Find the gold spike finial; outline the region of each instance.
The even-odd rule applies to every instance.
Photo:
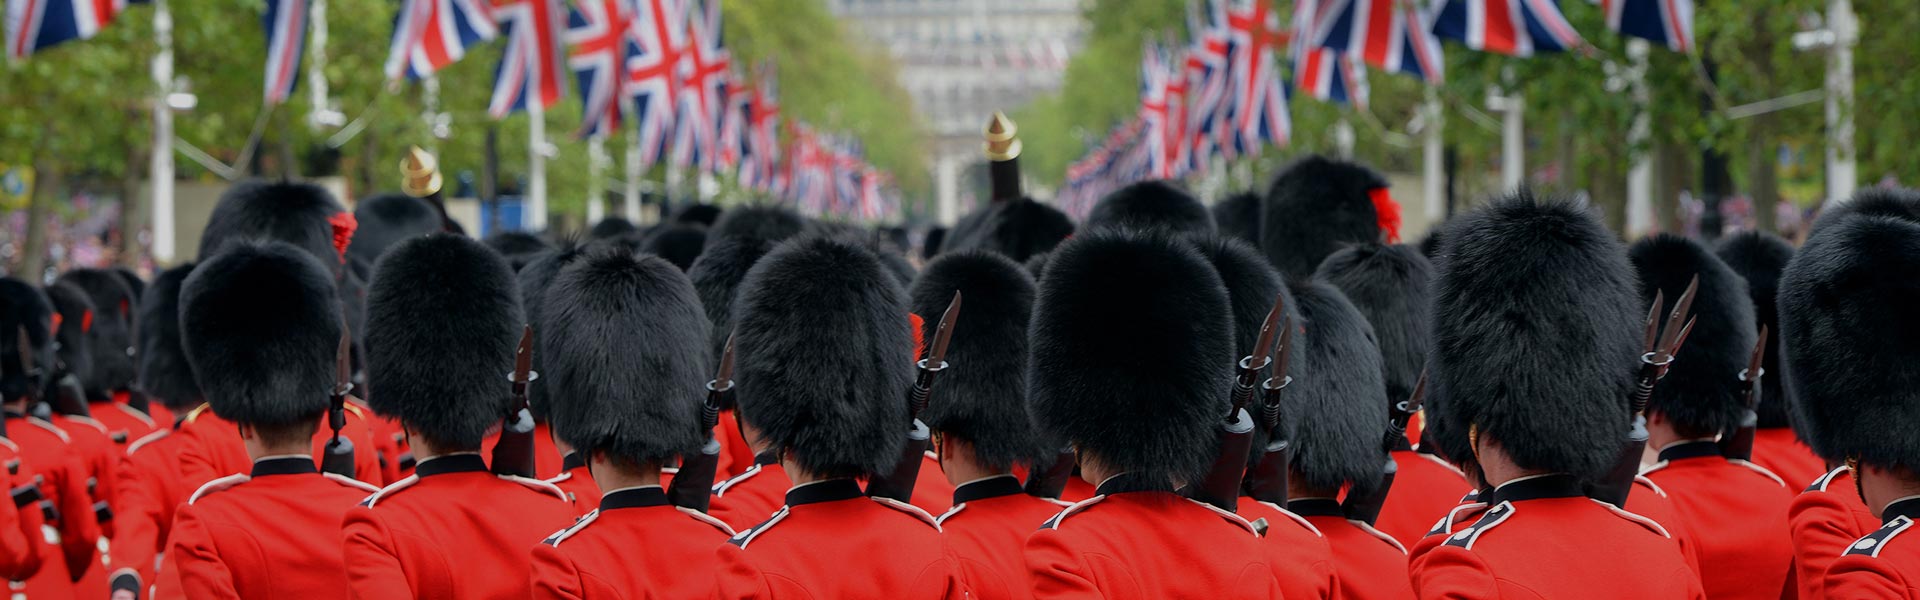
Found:
[[[412,146],[400,164],[403,177],[402,192],[415,197],[427,197],[439,192],[443,185],[443,178],[437,167],[437,160],[432,154],[417,146]]]
[[[985,151],[989,159],[995,161],[1013,160],[1021,153],[1022,145],[1017,137],[1017,125],[1002,112],[996,111],[987,125],[984,134],[986,140]]]

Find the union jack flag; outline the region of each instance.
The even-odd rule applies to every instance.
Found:
[[[576,136],[583,138],[595,135],[605,135],[617,131],[620,120],[620,97],[630,45],[628,28],[632,20],[631,3],[625,0],[583,0],[569,10],[567,30],[564,37],[570,51],[568,62],[579,84],[583,113],[583,123]]]
[[[536,95],[541,108],[551,108],[562,94],[565,57],[560,46],[562,9],[556,0],[512,0],[494,6],[494,15],[507,42],[496,71],[489,113],[497,119],[527,108],[529,97]]]
[[[1283,147],[1289,142],[1291,126],[1286,93],[1274,53],[1275,49],[1286,43],[1281,31],[1279,19],[1266,0],[1234,0],[1228,11],[1228,27],[1231,45],[1232,95],[1230,112],[1235,130],[1236,143],[1246,152],[1264,142]]]
[[[680,88],[680,79],[676,71],[682,46],[687,38],[686,19],[683,0],[638,0],[640,9],[630,28],[630,42],[626,62],[626,88],[641,144],[643,167],[658,164],[672,137],[677,92]]]
[[[1624,35],[1638,37],[1662,44],[1677,52],[1690,52],[1693,47],[1693,26],[1694,0],[1600,0],[1609,28]]]
[[[747,85],[729,86],[720,118],[720,127],[715,149],[715,159],[720,167],[738,167],[742,158],[748,153],[746,132],[751,116],[753,90]]]
[[[751,89],[739,176],[742,183],[748,187],[779,194],[777,171],[780,155],[778,143],[780,111],[776,73],[770,63],[760,68],[756,84]]]
[[[113,20],[128,4],[128,0],[8,0],[5,19],[7,52],[10,59],[19,61],[38,51],[69,41],[90,39]]]
[[[1156,44],[1149,44],[1143,53],[1141,81],[1142,81],[1140,116],[1146,124],[1152,176],[1158,178],[1172,178],[1182,174],[1185,161],[1186,83],[1183,72],[1175,67],[1184,63],[1184,59]]]
[[[717,141],[726,95],[731,60],[723,42],[720,2],[705,0],[688,0],[689,41],[680,57],[681,92],[678,97],[679,110],[675,125],[674,158],[676,166],[698,165],[707,168],[716,168]]]
[[[1319,22],[1318,5],[1313,2],[1303,2],[1296,10],[1294,17],[1293,58],[1293,71],[1294,86],[1312,97],[1326,102],[1351,104],[1364,110],[1369,97],[1363,65],[1351,55],[1319,47],[1311,43],[1314,24]]]
[[[1442,0],[1443,4],[1436,14],[1432,30],[1439,37],[1458,40],[1473,49],[1519,57],[1530,56],[1537,52],[1561,52],[1580,46],[1585,42],[1564,17],[1555,0]]]
[[[488,7],[479,0],[402,0],[401,8],[395,18],[395,27],[384,71],[389,79],[424,78],[461,59],[467,49],[496,37],[498,32]]]
[[[1437,85],[1443,81],[1444,63],[1439,39],[1431,31],[1431,18],[1410,0],[1319,0],[1312,34],[1315,45],[1340,52],[1354,54],[1369,64],[1386,71],[1407,74]]]
[[[1188,94],[1187,145],[1192,170],[1201,170],[1212,156],[1229,151],[1231,127],[1222,126],[1228,118],[1231,73],[1229,67],[1230,38],[1223,6],[1211,0],[1200,0],[1205,6],[1203,10],[1194,10],[1195,4],[1189,4],[1189,30],[1196,36],[1187,52],[1185,67]]]
[[[296,89],[307,30],[308,0],[267,0],[263,19],[268,52],[264,84],[264,99],[267,104],[278,104],[287,100]]]

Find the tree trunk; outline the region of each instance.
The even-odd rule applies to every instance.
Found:
[[[1656,145],[1655,164],[1659,182],[1655,189],[1654,207],[1658,231],[1677,233],[1683,229],[1683,221],[1678,202],[1681,194],[1691,189],[1692,155],[1671,142],[1661,142]]]
[[[1762,114],[1751,118],[1748,128],[1747,151],[1748,193],[1754,210],[1754,228],[1760,231],[1777,232],[1776,209],[1778,199],[1778,181],[1772,133],[1774,116],[1770,114]]]
[[[1619,160],[1610,153],[1605,153],[1587,170],[1588,176],[1587,186],[1593,204],[1598,208],[1607,226],[1624,239],[1627,231],[1626,222],[1625,177]]]
[[[51,204],[58,197],[56,189],[64,186],[57,169],[52,167],[36,168],[34,185],[29,202],[25,242],[21,250],[18,274],[20,279],[37,285],[45,283],[46,260],[48,256],[46,222]]]

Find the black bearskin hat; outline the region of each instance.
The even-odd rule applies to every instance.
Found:
[[[41,291],[22,281],[11,277],[0,278],[0,333],[6,337],[0,337],[0,395],[0,401],[13,401],[38,388],[43,383],[23,369],[17,338],[21,329],[25,329],[29,339],[32,368],[44,375],[47,365],[53,307],[48,299]]]
[[[711,245],[730,237],[748,237],[762,239],[777,243],[805,232],[808,226],[808,220],[792,210],[777,206],[764,205],[736,207],[725,212],[708,233],[707,244]]]
[[[81,380],[88,396],[95,401],[105,400],[113,391],[125,389],[132,385],[135,373],[134,357],[131,352],[134,348],[131,328],[136,304],[131,291],[116,272],[104,269],[78,269],[64,274],[57,280],[84,292],[95,309],[91,325],[85,333],[92,366],[91,374]]]
[[[926,231],[920,254],[922,260],[930,260],[941,252],[949,231],[946,227],[934,226]]]
[[[1051,206],[1023,197],[982,207],[963,218],[938,246],[938,251],[953,252],[977,249],[999,252],[1021,263],[1037,254],[1047,252],[1074,233],[1074,225],[1066,214]],[[930,231],[928,244],[935,244]]]
[[[1529,192],[1521,191],[1451,220],[1447,225],[1433,283],[1433,331],[1430,382],[1440,401],[1427,410],[1430,425],[1448,434],[1439,438],[1446,455],[1462,462],[1473,455],[1465,437],[1474,426],[1482,439],[1498,442],[1521,468],[1595,477],[1611,466],[1629,422],[1628,396],[1632,393],[1640,349],[1645,305],[1636,295],[1634,275],[1622,244],[1588,209],[1569,199],[1535,199]]]
[[[1192,482],[1204,472],[1216,453],[1216,426],[1226,417],[1233,369],[1233,320],[1227,291],[1217,272],[1192,245],[1170,233],[1102,230],[1065,242],[1052,254],[1037,297],[1031,329],[1029,407],[1042,431],[1078,446],[1084,459],[1092,456],[1114,472],[1135,472]]]
[[[1373,198],[1374,190],[1386,188],[1389,184],[1379,173],[1361,164],[1310,155],[1295,161],[1283,169],[1273,181],[1261,210],[1260,245],[1273,264],[1289,277],[1303,277],[1312,272],[1325,258],[1345,245],[1385,241]]]
[[[753,265],[773,249],[777,242],[753,236],[731,236],[710,245],[688,271],[711,325],[711,336],[707,354],[710,360],[718,361],[734,323],[733,309],[742,282]]]
[[[723,213],[721,208],[712,204],[699,203],[689,205],[679,210],[673,217],[672,221],[677,224],[696,226],[703,228],[711,227],[717,222]]]
[[[44,291],[58,317],[60,323],[55,332],[54,363],[83,382],[91,380],[93,369],[93,358],[90,346],[89,332],[100,317],[85,291],[69,283],[57,282],[46,287]]]
[[[601,451],[642,464],[670,464],[675,457],[698,450],[706,437],[698,425],[705,385],[712,374],[704,353],[709,328],[690,280],[675,266],[661,258],[601,251],[572,262],[561,271],[544,294],[544,330],[537,333],[548,356],[545,385],[553,387],[546,412],[558,437],[583,452]]]
[[[1717,255],[1746,282],[1758,324],[1766,326],[1769,332],[1766,350],[1762,360],[1761,395],[1757,411],[1759,428],[1789,427],[1789,407],[1791,400],[1782,381],[1785,375],[1780,362],[1781,334],[1776,300],[1779,280],[1784,269],[1793,256],[1794,249],[1788,242],[1774,234],[1750,230],[1721,240],[1716,250]]]
[[[551,324],[545,312],[549,302],[546,295],[553,282],[562,270],[585,255],[587,251],[576,240],[563,240],[555,249],[540,254],[515,274],[521,294],[523,311],[527,321],[536,331],[533,343],[533,352],[530,358],[531,369],[536,373],[546,374],[547,349],[544,342],[548,337],[545,333]],[[530,409],[537,418],[545,418],[548,399],[552,393],[546,381],[541,381],[528,386],[528,397]],[[604,252],[629,254],[621,251],[608,248]]]
[[[680,224],[657,229],[648,236],[642,248],[642,252],[659,256],[683,271],[689,268],[702,252],[706,242],[707,233],[705,227],[691,224]]]
[[[217,253],[223,245],[241,240],[273,240],[284,241],[311,253],[329,267],[331,273],[337,273],[341,265],[342,253],[336,242],[335,218],[346,210],[328,190],[313,184],[278,181],[274,182],[255,180],[237,183],[225,192],[213,210],[203,231],[197,257],[204,260]]]
[[[1022,267],[1003,255],[979,250],[944,254],[931,263],[910,291],[912,312],[923,316],[923,337],[930,345],[942,316],[956,292],[963,294],[964,307],[952,333],[946,361],[953,367],[941,377],[938,393],[920,417],[931,428],[970,442],[978,460],[994,469],[1003,469],[1038,458],[1046,445],[1040,441],[1026,407],[1028,327],[1035,295],[1035,283]]]
[[[508,380],[524,320],[515,278],[502,256],[477,242],[462,236],[441,233],[408,240],[389,249],[376,266],[370,286],[367,334],[368,402],[376,412],[394,417],[443,448],[478,448],[486,434],[501,422],[511,400]]]
[[[147,283],[135,271],[123,266],[116,266],[111,269],[115,274],[119,276],[126,285],[131,293],[133,300],[137,303],[142,299]]]
[[[1259,244],[1260,213],[1261,201],[1259,196],[1251,192],[1240,192],[1228,196],[1217,203],[1212,209],[1212,214],[1220,236],[1241,240],[1251,244]]]
[[[342,332],[340,308],[331,274],[318,258],[284,242],[227,244],[221,252],[199,263],[180,285],[178,314],[182,348],[210,408],[220,417],[237,423],[279,427],[311,422],[327,410],[336,378],[336,353]]]
[[[1290,318],[1297,319],[1299,313],[1280,274],[1250,244],[1231,238],[1195,238],[1192,242],[1219,274],[1228,292],[1233,323],[1234,361],[1251,354],[1260,330],[1277,297],[1283,299],[1283,309]]]
[[[1784,271],[1779,284],[1779,313],[1796,423],[1815,452],[1832,462],[1852,458],[1873,466],[1920,469],[1920,369],[1920,321],[1913,309],[1920,300],[1920,219],[1868,214],[1858,214],[1834,219],[1812,235]]]
[[[1360,312],[1336,288],[1318,281],[1293,283],[1290,287],[1302,317],[1304,334],[1297,336],[1289,368],[1293,381],[1286,390],[1285,423],[1292,425],[1293,467],[1307,487],[1320,490],[1337,489],[1350,482],[1363,491],[1377,486],[1381,467],[1390,459],[1382,442],[1388,419],[1388,406],[1378,400],[1385,395],[1379,353],[1374,344],[1374,331]]]
[[[1697,273],[1700,283],[1692,309],[1696,324],[1665,377],[1655,386],[1647,412],[1663,414],[1679,428],[1682,434],[1712,435],[1735,426],[1742,412],[1744,384],[1738,374],[1746,367],[1757,338],[1755,313],[1745,282],[1705,246],[1691,239],[1661,233],[1641,239],[1630,247],[1629,255],[1639,275],[1642,307],[1650,306],[1656,291],[1664,291],[1665,304],[1658,313],[1664,318]]]
[[[587,238],[594,240],[610,239],[640,231],[631,221],[621,217],[608,217],[592,225]]]
[[[195,263],[186,263],[161,272],[154,279],[141,302],[139,324],[139,382],[146,393],[171,409],[182,410],[190,409],[204,400],[183,345],[179,310],[182,285],[195,268]]]
[[[1859,214],[1890,217],[1910,221],[1920,221],[1920,191],[1908,188],[1867,187],[1857,189],[1849,201],[1830,206],[1823,211],[1811,226],[1809,236],[1819,233],[1828,223],[1844,220],[1848,216]]]
[[[348,255],[370,264],[376,262],[381,253],[399,241],[440,231],[443,223],[440,213],[425,200],[402,194],[381,194],[361,200],[354,209],[357,228],[348,249]]]
[[[507,231],[490,235],[484,240],[484,244],[506,258],[511,268],[516,272],[541,253],[552,249],[553,246],[537,234],[520,231]]]
[[[741,417],[776,448],[784,449],[801,468],[824,477],[845,477],[880,472],[891,467],[899,456],[909,424],[904,397],[911,380],[914,349],[903,291],[873,252],[856,243],[810,235],[785,242],[756,263],[742,283],[734,308],[737,396]]]
[[[1113,228],[1124,229],[1158,229],[1180,234],[1214,235],[1217,231],[1211,213],[1192,195],[1172,182],[1161,180],[1149,180],[1128,185],[1106,195],[1093,208],[1085,221],[1085,231]]]
[[[1387,405],[1408,399],[1425,364],[1430,342],[1430,287],[1433,267],[1416,249],[1406,245],[1363,244],[1340,250],[1329,256],[1318,268],[1315,277],[1341,290],[1372,326],[1381,353]]]

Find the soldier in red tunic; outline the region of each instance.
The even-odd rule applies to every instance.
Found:
[[[1781,477],[1791,489],[1801,489],[1831,470],[1800,438],[1788,419],[1788,407],[1793,404],[1790,390],[1784,385],[1785,373],[1780,363],[1781,340],[1776,302],[1779,278],[1794,254],[1793,245],[1776,235],[1761,231],[1747,231],[1727,237],[1716,246],[1716,254],[1745,281],[1754,307],[1758,325],[1767,327],[1770,332],[1762,363],[1763,375],[1751,461]]]
[[[21,460],[22,477],[38,477],[41,500],[35,503],[49,528],[41,568],[24,582],[10,585],[12,590],[36,598],[66,598],[74,595],[77,575],[98,567],[97,543],[101,536],[87,484],[88,470],[71,446],[67,434],[51,422],[28,413],[35,410],[33,389],[46,385],[46,373],[54,372],[57,327],[62,319],[47,296],[23,281],[0,277],[0,325],[17,337],[22,330],[27,332],[32,367],[23,373],[19,360],[17,342],[5,344],[6,376],[4,383],[5,425],[9,446]]]
[[[1598,478],[1612,466],[1624,440],[1643,314],[1622,245],[1585,206],[1565,199],[1537,199],[1522,191],[1452,220],[1441,234],[1441,256],[1433,286],[1434,294],[1428,430],[1450,456],[1473,457],[1466,471],[1484,485],[1475,502],[1460,506],[1417,544],[1409,570],[1419,598],[1704,598],[1701,583],[1663,527],[1653,521],[1586,497],[1582,483]]]
[[[1063,510],[1026,541],[1024,558],[1036,598],[1143,597],[1281,598],[1280,571],[1304,566],[1278,563],[1252,524],[1231,512],[1187,498],[1176,491],[1183,483],[1197,481],[1214,461],[1221,422],[1229,415],[1235,333],[1231,304],[1220,274],[1189,241],[1168,233],[1108,229],[1080,235],[1056,248],[1041,278],[1032,325],[1028,405],[1042,431],[1077,447],[1081,477],[1097,485],[1097,495]]]
[[[1648,447],[1658,449],[1659,461],[1641,471],[1668,494],[1695,538],[1703,584],[1711,597],[1728,600],[1778,598],[1785,584],[1792,557],[1786,519],[1793,493],[1778,476],[1748,461],[1725,458],[1715,438],[1732,429],[1742,413],[1745,384],[1741,378],[1757,340],[1755,312],[1744,281],[1700,242],[1669,235],[1658,235],[1635,242],[1628,253],[1640,276],[1642,302],[1651,303],[1659,291],[1672,303],[1698,276],[1698,288],[1693,307],[1695,326],[1666,376],[1656,385],[1647,411]]]
[[[561,442],[585,458],[600,489],[598,507],[533,548],[532,585],[534,598],[574,599],[660,597],[665,598],[705,598],[713,589],[716,551],[734,532],[723,523],[698,511],[672,505],[662,481],[661,467],[699,450],[707,438],[700,421],[705,385],[712,373],[705,352],[709,326],[689,279],[663,258],[616,252],[586,256],[558,273],[543,295],[544,384],[548,389],[545,410]]]
[[[117,459],[132,440],[145,436],[158,428],[144,395],[139,397],[137,406],[128,405],[136,398],[129,391],[134,381],[137,350],[133,336],[134,317],[138,300],[126,277],[117,271],[104,269],[78,269],[62,274],[60,281],[74,286],[84,292],[95,309],[92,325],[85,334],[93,368],[83,384],[89,404],[89,417],[99,424],[113,445],[113,456]],[[110,504],[117,510],[117,496]]]
[[[911,505],[863,493],[858,478],[891,469],[901,459],[909,422],[906,397],[911,381],[912,334],[905,318],[904,291],[884,268],[879,257],[862,245],[827,237],[803,237],[783,243],[757,262],[742,282],[733,313],[738,409],[749,440],[760,440],[796,485],[785,493],[785,506],[721,546],[717,598],[963,598],[967,593],[957,565],[932,516]]]
[[[1920,356],[1920,327],[1911,312],[1920,295],[1913,282],[1920,280],[1920,221],[1914,217],[1920,196],[1908,190],[1884,190],[1859,195],[1846,212],[1835,212],[1822,219],[1780,280],[1779,306],[1783,348],[1790,366],[1796,419],[1819,455],[1843,460],[1849,465],[1823,478],[1794,502],[1796,556],[1826,567],[1822,574],[1799,570],[1801,598],[1920,598],[1920,544],[1909,530],[1920,516],[1920,470],[1919,372],[1912,367]],[[1861,506],[1879,518],[1879,527],[1856,522]],[[1861,537],[1835,545],[1834,538],[1857,532]]]
[[[515,346],[525,323],[511,271],[502,257],[473,240],[449,234],[436,234],[402,241],[384,254],[370,283],[367,342],[369,402],[380,413],[396,416],[409,433],[409,444],[419,460],[414,475],[385,487],[348,512],[342,527],[349,586],[355,598],[527,598],[531,546],[573,520],[577,513],[560,490],[542,481],[490,473],[479,451],[485,434],[500,425],[511,400],[507,375],[513,370]]]

